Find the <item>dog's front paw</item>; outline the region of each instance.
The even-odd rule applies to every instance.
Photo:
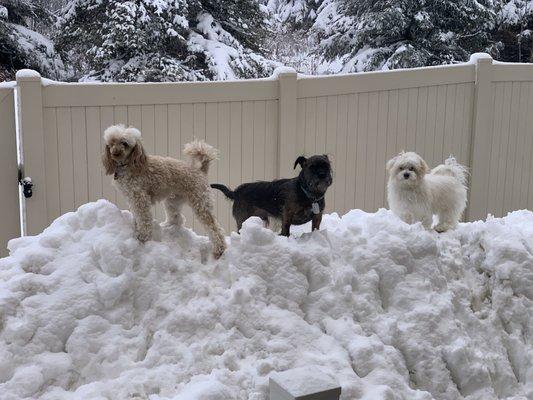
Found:
[[[454,228],[455,227],[449,224],[444,224],[438,223],[434,228],[435,231],[439,233],[441,233],[445,232]]]

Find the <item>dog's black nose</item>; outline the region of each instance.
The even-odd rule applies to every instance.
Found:
[[[405,172],[403,175],[405,179],[409,179],[410,175],[408,172]]]

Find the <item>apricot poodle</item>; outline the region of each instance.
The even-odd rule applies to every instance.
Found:
[[[161,156],[147,155],[142,145],[140,131],[135,128],[122,125],[113,125],[104,131],[105,148],[103,163],[107,175],[114,175],[114,184],[126,197],[135,221],[136,237],[142,242],[150,240],[152,235],[152,215],[151,206],[156,202],[163,201],[166,214],[165,225],[183,226],[184,220],[181,211],[183,204],[188,203],[206,228],[213,247],[213,256],[219,259],[226,247],[223,230],[214,216],[211,189],[208,183],[207,174],[210,162],[217,157],[217,150],[203,141],[196,140],[185,145],[184,154],[190,157],[189,162]]]

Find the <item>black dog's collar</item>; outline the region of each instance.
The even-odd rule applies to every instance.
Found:
[[[320,213],[320,208],[318,202],[324,198],[325,194],[324,194],[320,197],[316,198],[303,186],[301,182],[300,181],[300,185],[299,185],[303,192],[306,196],[312,203],[312,213],[316,215]]]
[[[317,215],[320,214],[320,208],[318,202],[324,198],[325,194],[318,198],[316,198],[300,183],[300,187],[306,196],[312,203],[312,210],[313,214]]]
[[[324,193],[321,197],[315,198],[300,182],[300,187],[306,196],[310,201],[314,203],[319,201],[323,199],[325,196],[325,194]]]

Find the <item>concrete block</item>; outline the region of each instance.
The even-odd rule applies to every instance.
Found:
[[[270,400],[338,400],[341,393],[341,388],[336,380],[327,375],[314,365],[310,367],[302,367],[272,374],[269,379],[270,396]]]

